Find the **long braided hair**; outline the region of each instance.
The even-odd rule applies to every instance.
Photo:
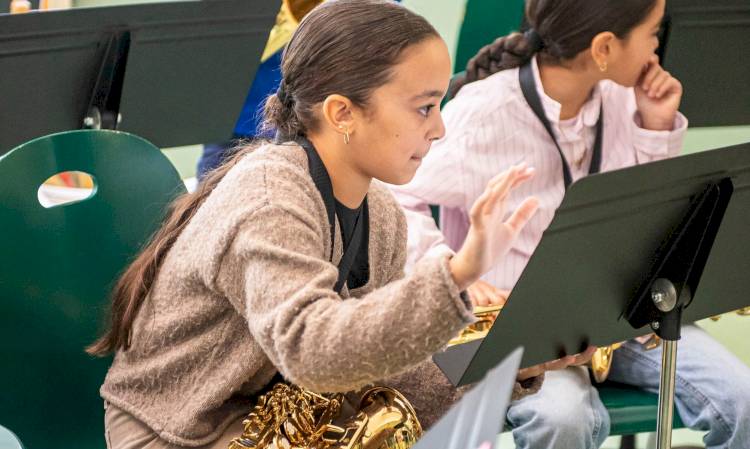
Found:
[[[621,39],[626,38],[629,32],[644,20],[656,5],[656,0],[527,0],[526,9],[526,21],[530,29],[523,33],[515,32],[498,38],[492,43],[481,48],[477,54],[468,61],[464,76],[452,83],[449,95],[453,96],[466,84],[483,79],[497,72],[518,67],[528,62],[535,54],[544,63],[559,63],[574,58],[581,52],[589,48],[594,37],[599,33],[609,31]]]

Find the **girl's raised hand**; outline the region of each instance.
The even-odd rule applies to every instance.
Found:
[[[454,280],[461,290],[464,290],[495,264],[497,259],[508,252],[517,235],[537,210],[539,203],[536,198],[528,198],[504,221],[507,197],[511,190],[531,177],[534,171],[523,163],[514,166],[490,180],[484,193],[476,200],[469,213],[470,225],[464,244],[451,260],[450,265]]]

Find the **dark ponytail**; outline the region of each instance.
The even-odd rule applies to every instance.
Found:
[[[599,33],[609,31],[621,39],[626,38],[629,32],[644,20],[656,5],[656,0],[527,0],[526,11],[526,20],[530,28],[524,34],[516,32],[499,38],[492,43],[483,47],[467,64],[465,74],[462,78],[453,81],[449,95],[453,97],[465,84],[483,79],[497,72],[518,67],[528,62],[536,54],[544,63],[559,63],[573,58],[589,47],[594,37]]]
[[[108,330],[85,350],[90,354],[98,356],[104,356],[118,349],[125,349],[129,347],[132,324],[141,305],[148,294],[155,280],[162,262],[169,250],[202,204],[228,171],[246,154],[255,149],[252,144],[236,150],[236,154],[225,163],[207,175],[194,192],[182,195],[171,204],[168,216],[162,226],[154,235],[149,243],[128,267],[118,280],[113,290]]]
[[[283,79],[278,91],[267,99],[264,110],[265,130],[277,130],[286,137],[305,134],[317,126],[315,107],[329,95],[336,93],[348,97],[356,106],[365,107],[373,91],[388,82],[403,51],[408,47],[439,35],[425,19],[394,2],[383,0],[332,0],[318,6],[304,18],[295,32],[283,54],[281,68]],[[205,178],[194,192],[182,196],[173,203],[169,216],[161,228],[119,279],[113,291],[109,330],[86,349],[92,355],[103,356],[120,349],[125,350],[129,347],[133,321],[154,283],[163,260],[181,233],[216,186],[234,165],[258,145],[254,144],[237,149],[235,155]]]

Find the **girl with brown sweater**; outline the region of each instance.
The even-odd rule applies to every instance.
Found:
[[[177,199],[167,221],[118,282],[114,292],[110,329],[88,349],[93,355],[116,354],[101,391],[106,407],[105,422],[109,448],[224,447],[242,432],[241,420],[253,406],[258,394],[279,372],[285,380],[317,392],[352,392],[372,384],[393,386],[410,400],[423,424],[428,427],[458,396],[429,358],[474,319],[471,305],[461,292],[479,278],[508,248],[537,207],[536,199],[527,199],[505,221],[504,201],[510,190],[532,176],[532,169],[519,165],[494,178],[471,210],[472,225],[464,246],[454,255],[425,259],[405,278],[406,226],[403,212],[382,183],[408,183],[433,142],[445,133],[438,106],[447,88],[451,72],[447,46],[424,19],[397,4],[380,0],[340,0],[323,3],[303,20],[284,52],[280,90],[268,99],[265,112],[267,125],[277,130],[276,142],[245,148],[205,180],[195,192]],[[516,393],[521,395],[538,389],[544,371],[584,362],[590,352],[521,371]],[[338,267],[350,242],[362,241],[346,278],[340,280]],[[329,187],[336,204],[326,204],[319,186]],[[335,210],[335,227],[328,224]]]

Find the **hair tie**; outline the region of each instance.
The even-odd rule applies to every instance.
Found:
[[[523,35],[528,43],[530,50],[534,53],[538,52],[545,47],[544,40],[534,28],[529,28]]]
[[[286,107],[291,108],[293,104],[293,100],[287,92],[286,83],[282,80],[276,92],[276,95],[281,103]]]

